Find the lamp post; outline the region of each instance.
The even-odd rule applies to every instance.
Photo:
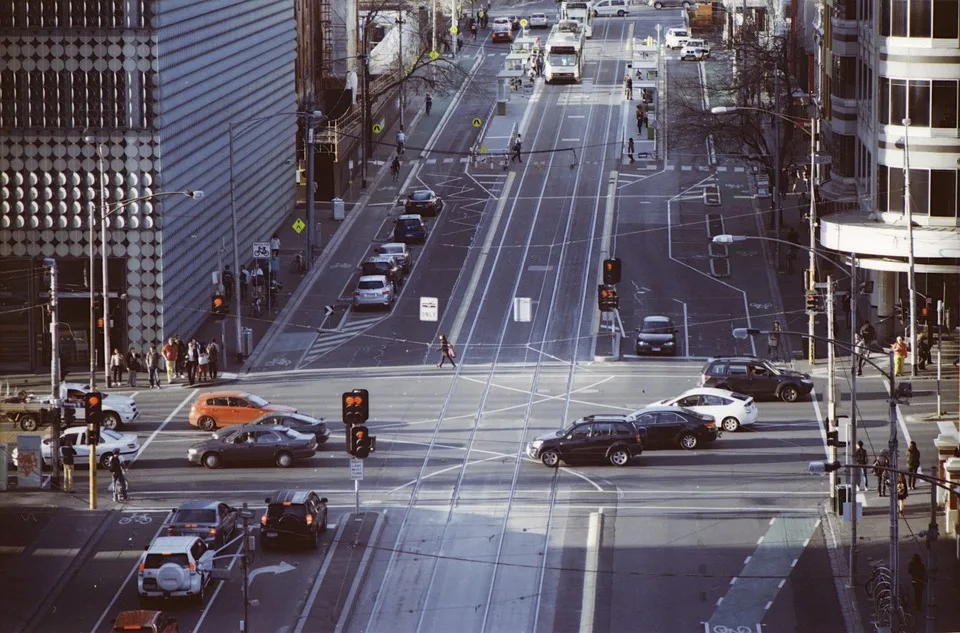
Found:
[[[809,184],[810,204],[808,216],[810,238],[809,259],[809,267],[805,286],[809,294],[815,292],[816,276],[816,229],[817,225],[815,195],[816,145],[818,134],[818,117],[809,118],[810,130],[806,130],[798,125],[805,120],[758,108],[743,106],[729,106],[711,108],[711,114],[722,114],[745,110],[752,110],[762,112],[791,122],[810,136],[810,167]],[[808,358],[811,365],[815,364],[816,357],[815,350],[815,313],[811,311],[808,316]]]
[[[910,190],[911,185],[909,155],[909,127],[912,121],[908,118],[903,118],[902,123],[904,127],[903,146],[904,156],[903,160],[904,168],[904,201],[905,215],[908,231],[908,297],[910,302],[909,319],[909,345],[912,352],[911,377],[917,377],[918,355],[917,325],[916,312],[917,307],[916,294],[916,285],[914,251],[914,236],[912,214],[912,202]]]

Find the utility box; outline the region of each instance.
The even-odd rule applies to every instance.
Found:
[[[243,357],[249,357],[253,348],[253,332],[251,328],[241,328],[241,348],[240,352]]]
[[[333,219],[339,221],[343,221],[345,218],[345,208],[344,201],[339,198],[333,198],[331,202],[332,204],[333,215]]]

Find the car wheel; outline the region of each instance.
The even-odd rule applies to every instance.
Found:
[[[624,11],[622,10],[618,10],[617,12],[617,16],[619,17],[623,17],[626,15]]]
[[[684,1],[682,4],[682,8],[685,10],[690,11],[688,10],[692,7],[691,6],[690,2]]]
[[[785,402],[795,402],[799,397],[799,392],[797,388],[793,385],[785,385],[780,392],[780,398]]]
[[[326,532],[327,530],[328,518],[328,514],[325,510],[322,517],[322,521],[318,529],[322,532]]]
[[[655,9],[659,10],[663,8],[663,6],[662,2],[655,2],[654,5]]]
[[[612,450],[609,456],[609,460],[612,465],[619,467],[625,466],[629,463],[630,457],[630,453],[623,447],[619,447]]]
[[[731,433],[735,432],[739,429],[740,425],[739,421],[735,418],[731,416],[732,417],[727,417],[722,420],[721,425],[722,429],[727,432]]]
[[[104,412],[102,419],[102,426],[114,430],[119,430],[122,424],[119,414],[115,412]]]
[[[283,468],[288,468],[293,465],[293,456],[289,453],[285,451],[280,451],[276,456],[275,460],[278,467]]]
[[[221,464],[221,460],[220,456],[216,453],[211,452],[204,455],[202,459],[202,463],[209,469],[214,469],[219,468]]]
[[[698,447],[699,441],[697,436],[691,433],[684,433],[680,438],[679,442],[681,447],[686,450],[693,450]]]
[[[558,467],[560,462],[560,457],[558,452],[554,450],[547,450],[542,453],[540,457],[541,461],[544,465],[549,467],[554,468]]]
[[[107,452],[102,454],[99,460],[100,467],[104,469],[108,469],[112,458],[112,452]]]
[[[33,432],[39,427],[37,415],[32,414],[25,414],[20,417],[19,423],[21,430],[28,432]]]
[[[211,432],[216,430],[217,426],[215,421],[212,417],[206,416],[202,416],[198,421],[198,427],[202,430],[207,432]]]

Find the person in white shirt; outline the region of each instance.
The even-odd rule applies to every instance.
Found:
[[[278,233],[275,232],[271,238],[270,244],[271,244],[270,248],[271,252],[280,250],[281,244],[280,239]]]
[[[396,139],[397,153],[402,155],[405,151],[404,146],[406,137],[403,131],[402,125],[396,135]]]
[[[208,379],[209,359],[209,354],[203,346],[200,346],[199,357],[199,372],[198,381],[203,382]]]

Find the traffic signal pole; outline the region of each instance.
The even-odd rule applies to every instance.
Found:
[[[60,343],[59,328],[58,285],[58,269],[56,261],[48,258],[44,260],[43,264],[50,269],[51,278],[50,291],[51,375],[51,392],[53,407],[51,412],[53,432],[51,452],[52,462],[52,488],[61,488],[61,481],[60,446],[59,441],[61,432],[60,371],[60,356],[59,347]]]
[[[838,430],[835,375],[836,369],[836,356],[833,343],[835,336],[834,319],[835,315],[834,296],[834,282],[831,276],[827,276],[827,292],[826,303],[828,339],[827,351],[828,371],[828,385],[827,389],[828,409],[827,432],[834,432]],[[837,495],[838,473],[833,470],[830,474],[830,496],[831,502],[835,502]],[[829,457],[832,462],[836,462],[838,457],[838,440],[830,445]]]

